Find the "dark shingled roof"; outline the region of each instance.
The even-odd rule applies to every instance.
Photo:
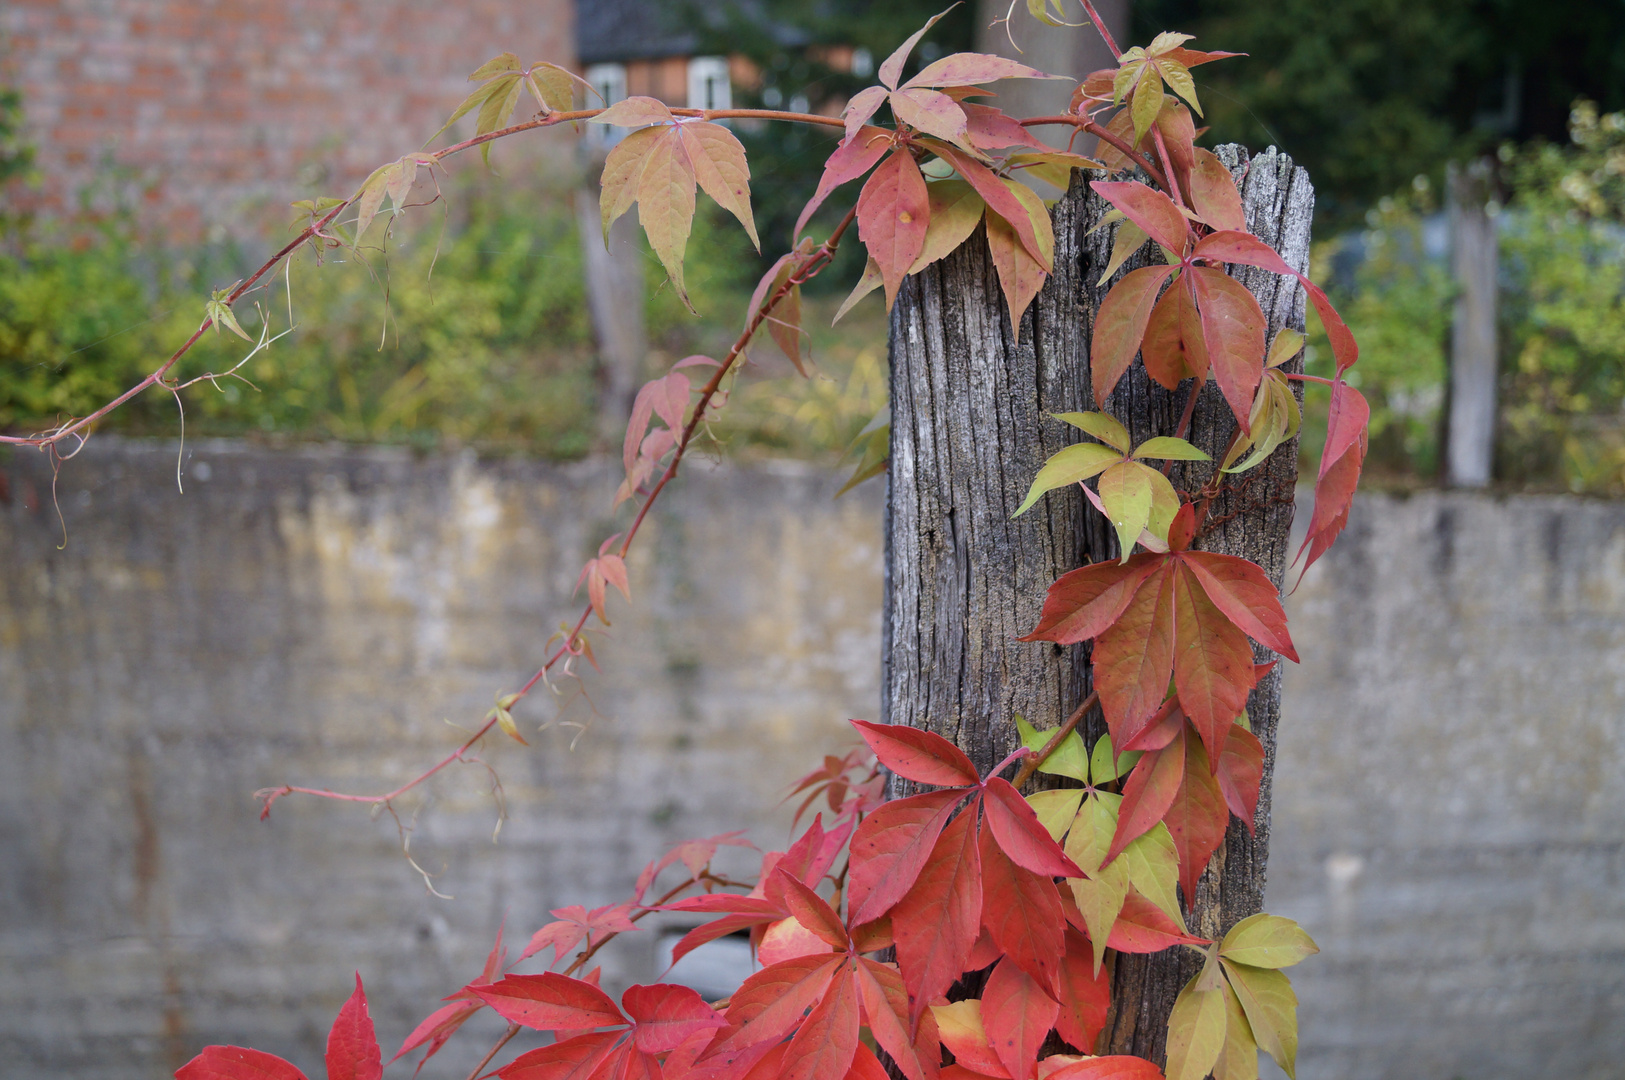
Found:
[[[576,0],[577,57],[580,63],[586,64],[693,55],[700,47],[699,36],[693,27],[693,7],[669,0]],[[772,35],[787,47],[805,44],[805,35],[789,27],[775,27]],[[733,5],[735,11],[750,15],[756,5],[747,1]],[[716,15],[719,30],[724,21],[723,13],[716,8],[705,8],[707,12]]]

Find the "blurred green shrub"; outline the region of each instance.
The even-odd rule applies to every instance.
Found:
[[[1600,115],[1593,105],[1581,101],[1572,114],[1570,144],[1502,148],[1501,157],[1510,203],[1500,212],[1502,372],[1496,472],[1499,479],[1518,486],[1603,494],[1625,492],[1625,168],[1625,114]],[[1427,243],[1427,230],[1441,228],[1435,195],[1423,176],[1408,191],[1382,200],[1367,215],[1367,229],[1315,246],[1316,276],[1329,284],[1361,345],[1361,362],[1350,375],[1372,404],[1370,476],[1380,483],[1426,482],[1438,474],[1454,289],[1442,235]],[[1310,370],[1328,375],[1324,339],[1315,338]]]

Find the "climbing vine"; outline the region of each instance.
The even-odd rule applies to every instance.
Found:
[[[1069,186],[1079,171],[1112,208],[1113,252],[1104,280],[1149,246],[1154,262],[1123,274],[1099,306],[1089,352],[1097,410],[1058,416],[1089,437],[1040,463],[1021,514],[1052,491],[1078,485],[1116,532],[1120,557],[1069,571],[1053,583],[1027,642],[1092,643],[1093,693],[1063,724],[1041,731],[1019,721],[1022,743],[984,776],[956,745],[929,731],[853,721],[869,752],[827,759],[799,783],[798,833],[785,851],[764,854],[757,879],[741,883],[712,872],[711,857],[737,834],[686,842],[643,870],[630,897],[600,909],[562,908],[511,957],[499,936],[484,967],[423,1021],[394,1055],[430,1060],[472,1015],[489,1008],[510,1024],[470,1078],[492,1067],[503,1080],[879,1080],[889,1068],[911,1080],[1250,1080],[1261,1049],[1292,1074],[1297,1041],[1295,998],[1283,970],[1318,950],[1290,920],[1255,914],[1213,941],[1191,933],[1186,921],[1197,883],[1233,817],[1254,828],[1265,756],[1244,712],[1248,694],[1271,665],[1255,663],[1252,643],[1297,662],[1276,587],[1259,565],[1199,548],[1225,477],[1251,471],[1298,435],[1301,334],[1284,329],[1268,342],[1260,304],[1225,269],[1238,264],[1296,278],[1323,324],[1335,358],[1326,436],[1300,561],[1307,569],[1343,529],[1366,450],[1367,404],[1343,378],[1358,356],[1355,341],[1323,292],[1247,229],[1236,181],[1215,155],[1195,145],[1201,107],[1190,69],[1233,55],[1189,49],[1180,33],[1120,52],[1087,0],[1083,6],[1119,62],[1080,81],[1065,114],[1017,119],[984,102],[990,82],[1057,77],[996,55],[951,54],[902,76],[929,23],[891,54],[839,118],[773,110],[681,110],[644,97],[578,110],[570,72],[503,53],[472,74],[478,86],[448,120],[475,114],[475,137],[380,166],[352,196],[299,202],[305,228],[244,282],[210,295],[197,333],[141,382],[91,415],[9,441],[69,457],[102,415],[152,386],[180,393],[173,367],[211,326],[247,336],[231,309],[297,249],[357,249],[370,229],[433,197],[446,158],[527,131],[586,122],[630,129],[608,155],[601,183],[603,228],[634,207],[675,293],[687,303],[682,263],[700,190],[730,213],[757,243],[744,149],[722,120],[741,119],[831,126],[843,132],[796,227],[796,245],[763,275],[742,330],[726,354],[684,358],[639,391],[622,447],[628,521],[581,570],[587,601],[527,684],[500,697],[477,731],[442,762],[387,795],[354,795],[287,785],[259,793],[266,816],[280,797],[307,794],[384,806],[474,749],[494,728],[523,741],[511,710],[553,671],[593,657],[587,630],[633,593],[625,557],[700,433],[721,417],[741,359],[763,333],[799,370],[805,363],[800,294],[855,226],[868,263],[846,306],[878,288],[892,306],[904,279],[983,235],[1015,330],[1054,267],[1051,215],[1023,175]],[[747,932],[762,967],[724,1002],[676,985],[631,986],[616,1002],[600,988],[594,955],[655,911],[708,917],[675,947],[674,960],[723,936]],[[1172,1007],[1165,1067],[1134,1056],[1093,1056],[1109,1011],[1112,955],[1197,950],[1203,962]],[[1186,396],[1176,429],[1136,443],[1104,403],[1136,360],[1156,383]],[[1199,491],[1177,492],[1166,476],[1173,461],[1212,461],[1187,439],[1198,393],[1210,377],[1235,419],[1235,435]],[[377,1078],[384,1067],[359,979],[328,1040],[328,1077]],[[298,1077],[293,1065],[257,1050],[212,1046],[177,1073],[184,1080]],[[799,236],[816,209],[862,181],[842,220],[822,241]],[[1099,160],[1051,148],[1030,130],[1058,124],[1099,140]],[[857,480],[884,469],[885,428],[866,431]],[[553,1033],[554,1041],[497,1063],[508,1043],[525,1030]],[[1086,746],[1078,724],[1098,706],[1108,733]],[[925,790],[886,802],[888,772]],[[1053,2],[1029,0],[1036,18],[1063,21]],[[1022,794],[1037,771],[1064,785]],[[512,122],[526,99],[536,115]]]

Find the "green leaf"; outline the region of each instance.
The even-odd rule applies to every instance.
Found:
[[[1118,421],[1106,413],[1096,412],[1074,412],[1070,413],[1052,414],[1054,418],[1081,429],[1125,455],[1129,453],[1131,446],[1130,436],[1126,428]]]
[[[1214,1066],[1224,1048],[1226,1033],[1226,1010],[1221,988],[1197,989],[1199,974],[1181,990],[1170,1014],[1167,1043],[1167,1080],[1203,1080]]]
[[[865,270],[851,292],[839,307],[832,321],[832,325],[837,322],[862,299],[876,289],[881,287],[883,279],[878,265],[872,257],[867,260]]]
[[[1136,224],[1125,219],[1114,235],[1112,252],[1107,267],[1096,283],[1097,287],[1105,284],[1117,270],[1148,241],[1148,234]],[[1121,215],[1121,211],[1112,211]]]
[[[1257,1045],[1243,1009],[1233,989],[1226,982],[1222,988],[1226,1010],[1226,1035],[1224,1048],[1213,1070],[1214,1080],[1258,1080]]]
[[[1260,913],[1240,921],[1225,936],[1220,947],[1220,955],[1235,962],[1255,967],[1274,969],[1292,966],[1319,952],[1318,946],[1296,922],[1287,918]]]
[[[1089,757],[1081,737],[1075,730],[1068,733],[1054,751],[1039,764],[1037,771],[1072,778],[1087,783],[1089,778]],[[1022,717],[1016,716],[1016,724],[1024,746],[1035,752],[1041,751],[1058,728],[1038,732]]]
[[[1156,470],[1150,470],[1150,481],[1152,489],[1152,507],[1146,530],[1166,545],[1172,520],[1180,508],[1179,498],[1168,479]]]
[[[859,462],[853,474],[836,494],[834,498],[839,498],[853,488],[886,470],[889,458],[889,440],[890,434],[889,407],[883,407],[849,446],[843,457],[859,456]]]
[[[1101,474],[1097,489],[1108,518],[1119,539],[1123,562],[1128,558],[1141,533],[1149,523],[1153,500],[1151,475],[1160,476],[1156,471],[1136,462],[1122,462],[1107,469]]]
[[[1064,846],[1065,853],[1089,876],[1082,879],[1068,879],[1068,884],[1086,924],[1093,946],[1096,974],[1100,970],[1110,932],[1127,896],[1129,885],[1126,865],[1120,859],[1101,867],[1116,829],[1121,796],[1104,792],[1090,792],[1084,800],[1074,820]]]
[[[1043,790],[1026,797],[1029,804],[1053,839],[1059,843],[1072,826],[1085,792],[1077,788]]]
[[[1049,491],[1094,477],[1115,463],[1121,462],[1123,456],[1111,448],[1097,443],[1079,443],[1064,448],[1051,456],[1035,477],[1027,495],[1012,517],[1018,516],[1033,506],[1041,496]]]
[[[504,52],[477,68],[467,79],[471,82],[483,82],[505,72],[518,72],[522,66],[516,55],[510,52]]]
[[[217,336],[222,325],[246,341],[254,340],[241,327],[233,312],[229,301],[230,289],[220,289],[212,293],[210,298],[206,303],[206,317],[212,321]]]
[[[1305,342],[1305,334],[1292,328],[1282,328],[1274,336],[1266,358],[1266,368],[1279,368],[1303,350]]]
[[[1091,750],[1090,759],[1090,782],[1096,786],[1115,781],[1122,773],[1117,766],[1110,733],[1102,735]]]
[[[1211,456],[1185,440],[1166,436],[1150,438],[1134,450],[1132,457],[1136,459],[1165,459],[1195,461],[1211,461]]]
[[[1287,977],[1279,971],[1252,967],[1221,957],[1220,963],[1241,1004],[1258,1046],[1270,1055],[1287,1074],[1295,1079],[1295,1061],[1298,1039],[1296,1011],[1297,1000]]]
[[[1178,852],[1172,835],[1164,823],[1158,822],[1150,830],[1127,845],[1118,859],[1124,863],[1130,884],[1143,896],[1172,919],[1181,929],[1185,929],[1185,923],[1175,889],[1178,879]]]

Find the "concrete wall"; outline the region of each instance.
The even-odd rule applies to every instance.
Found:
[[[697,467],[686,473],[631,560],[637,606],[597,645],[606,675],[588,679],[601,719],[576,700],[564,719],[589,722],[490,746],[511,816],[495,846],[489,775],[460,765],[400,803],[415,857],[454,900],[432,898],[402,855],[395,824],[352,805],[292,799],[259,824],[250,792],[281,781],[378,792],[451,750],[458,733],[528,674],[568,603],[577,570],[610,526],[611,469],[321,450],[275,453],[227,445],[189,445],[186,495],[175,491],[175,446],[102,440],[65,468],[59,488],[69,541],[64,550],[42,460],[18,454],[0,468],[0,998],[0,1076],[160,1077],[208,1041],[247,1043],[283,1054],[318,1076],[324,1031],[358,967],[367,981],[387,1054],[441,996],[475,973],[500,921],[527,935],[553,906],[618,900],[641,864],[675,839],[746,825],[764,847],[783,844],[785,782],[848,739],[843,720],[875,713],[881,558],[878,485],[832,503],[839,478],[805,466]],[[1325,951],[1295,972],[1302,1003],[1304,1078],[1615,1078],[1625,1057],[1625,788],[1625,506],[1562,499],[1427,496],[1361,499],[1346,537],[1289,602],[1305,666],[1287,673],[1269,907],[1305,922]],[[653,935],[605,953],[608,982],[654,975]],[[461,1075],[484,1046],[473,1036],[449,1048],[439,1075]],[[551,714],[538,701],[519,710],[527,732]]]

